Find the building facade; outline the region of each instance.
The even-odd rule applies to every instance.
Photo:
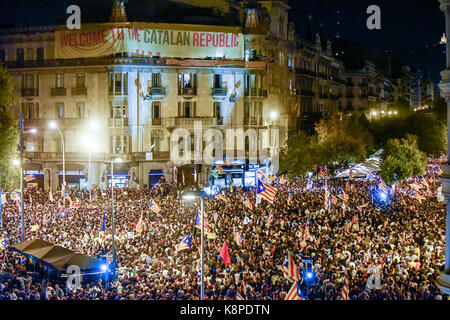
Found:
[[[258,167],[264,167],[273,174],[276,169],[271,163],[279,145],[287,139],[293,108],[290,104],[289,87],[276,81],[275,65],[287,68],[288,51],[281,52],[277,63],[266,63],[267,52],[255,51],[255,42],[262,41],[259,34],[251,34],[245,30],[245,56],[240,59],[194,57],[190,59],[179,59],[175,57],[150,57],[129,53],[87,58],[57,59],[55,55],[55,26],[17,29],[4,29],[0,31],[0,56],[11,73],[16,95],[21,98],[16,108],[23,113],[25,129],[37,128],[37,135],[25,134],[26,174],[34,174],[40,187],[56,190],[61,187],[63,173],[62,162],[64,145],[66,184],[84,188],[89,177],[91,184],[104,188],[110,184],[131,187],[150,187],[163,177],[169,182],[192,182],[195,170],[199,182],[207,184],[212,166],[193,163],[179,167],[171,161],[170,152],[175,145],[171,138],[175,129],[186,128],[193,136],[194,122],[201,123],[204,131],[213,127],[224,132],[228,129],[266,129],[262,135],[260,149],[267,153],[267,157],[251,167],[245,159],[237,159],[228,166],[220,160],[226,171],[216,184],[227,184],[232,179],[237,184],[254,181]],[[270,27],[272,42],[285,41],[278,46],[288,49],[287,38],[287,6],[284,1],[262,1],[257,5],[266,6],[269,16],[282,14],[286,19],[280,25],[278,18]],[[123,23],[127,19],[123,2],[116,1],[111,16],[112,23]],[[110,179],[111,159],[119,155],[124,162],[114,164],[114,179]],[[49,129],[49,121],[55,122],[62,133],[62,140],[57,130]],[[241,3],[242,15],[248,17],[245,13],[247,3]]]

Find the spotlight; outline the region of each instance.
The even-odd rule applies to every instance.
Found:
[[[102,272],[104,272],[108,271],[109,268],[107,264],[102,264],[100,267]]]
[[[312,272],[308,272],[306,275],[307,278],[310,279],[314,276],[313,275]]]

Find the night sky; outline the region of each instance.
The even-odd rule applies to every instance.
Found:
[[[391,53],[396,60],[419,69],[425,69],[434,81],[440,81],[440,71],[445,68],[445,57],[444,46],[439,45],[440,38],[445,29],[445,21],[444,16],[440,10],[438,0],[294,0],[290,0],[291,9],[290,14],[290,20],[294,22],[298,34],[304,36],[308,15],[312,14],[313,31],[318,32],[320,23],[323,23],[326,37],[333,39],[338,31],[343,38],[363,44],[369,48],[377,48],[382,51]],[[8,1],[2,0],[2,9],[0,13],[0,26],[25,25],[52,25],[56,18],[64,17],[66,6],[80,1],[60,0],[20,0]],[[366,10],[370,4],[375,4],[381,7],[382,21],[381,30],[368,30],[366,26],[367,15]],[[112,0],[89,0],[90,10],[98,11],[99,15],[110,14]],[[128,0],[130,5],[134,2],[141,2],[146,0]]]

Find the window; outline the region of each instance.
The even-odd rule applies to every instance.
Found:
[[[151,147],[152,147],[151,151],[160,151],[160,137],[155,135],[151,137]]]
[[[126,118],[127,112],[127,107],[123,102],[117,101],[112,104],[111,107],[111,118],[117,119],[121,119]]]
[[[44,59],[44,48],[40,47],[38,48],[37,49],[37,60],[39,61],[43,61]]]
[[[197,75],[194,73],[188,73],[182,74],[184,73],[179,73],[178,78],[178,84],[179,88],[196,88],[197,86]]]
[[[117,95],[124,95],[128,94],[128,89],[127,91],[128,85],[128,74],[129,73],[126,72],[122,73],[110,73],[110,84],[109,88],[110,94]]]
[[[77,117],[80,118],[86,118],[85,105],[85,103],[83,102],[77,102],[76,105],[77,113]]]
[[[6,61],[6,57],[5,50],[1,49],[0,52],[0,62],[4,62]]]
[[[220,74],[214,74],[214,88],[222,88],[222,75]]]
[[[221,115],[221,103],[219,102],[214,102],[213,107],[213,113],[215,118],[219,118],[223,117]]]
[[[24,80],[23,87],[25,89],[34,89],[34,75],[32,74],[27,74],[24,76]]]
[[[160,118],[160,114],[161,102],[159,101],[153,101],[152,104],[152,118]]]
[[[111,153],[115,154],[128,153],[129,151],[128,147],[129,145],[128,140],[129,142],[129,136],[127,135],[115,135],[111,136]]]
[[[23,48],[19,48],[17,49],[16,50],[16,61],[20,63],[24,61],[24,50]]]
[[[179,102],[179,108],[178,113],[179,117],[189,118],[194,117],[195,117],[196,111],[195,113],[196,106],[196,102],[186,101],[182,102]]]
[[[57,115],[59,119],[63,119],[64,117],[64,104],[62,103],[57,103],[56,106],[57,111]]]
[[[64,88],[64,74],[62,73],[58,73],[57,75],[56,73],[55,82],[56,88]]]
[[[152,73],[152,82],[151,84],[152,88],[160,88],[161,86],[161,74],[159,73]]]
[[[77,73],[76,76],[76,88],[85,88],[85,73]]]

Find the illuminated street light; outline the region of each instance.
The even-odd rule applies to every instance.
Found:
[[[18,159],[13,159],[12,163],[14,164],[12,165],[19,166],[20,164],[20,160]]]
[[[270,116],[272,120],[272,121],[277,120],[278,116],[278,113],[276,111],[272,111],[270,115]]]

